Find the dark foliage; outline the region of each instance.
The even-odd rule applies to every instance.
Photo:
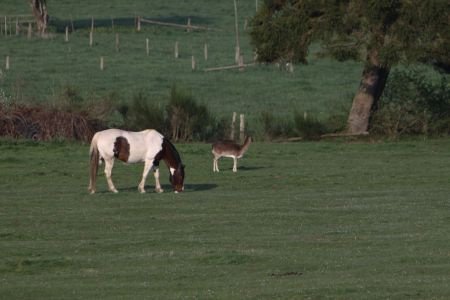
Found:
[[[373,123],[373,132],[389,136],[394,138],[403,135],[419,134],[432,135],[446,135],[450,134],[450,87],[448,84],[448,76],[442,74],[439,79],[433,81],[421,72],[417,70],[410,71],[395,71],[391,75],[380,103],[379,109],[374,116]]]

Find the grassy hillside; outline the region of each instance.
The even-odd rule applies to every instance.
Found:
[[[238,174],[231,173],[231,159],[220,160],[221,173],[212,173],[212,160],[209,144],[177,144],[186,168],[186,192],[177,195],[170,191],[166,169],[162,168],[161,181],[166,192],[162,194],[149,193],[142,195],[136,191],[143,165],[116,164],[112,175],[120,194],[108,193],[103,173],[99,175],[97,195],[87,194],[87,147],[76,144],[0,142],[0,250],[0,293],[4,299],[303,299],[446,299],[450,292],[448,281],[449,192],[450,162],[448,153],[450,139],[371,144],[355,143],[329,143],[253,144],[240,162]],[[154,179],[148,176],[148,192],[154,188]]]
[[[230,118],[233,111],[246,114],[250,122],[249,128],[258,128],[257,122],[262,111],[270,111],[279,116],[290,116],[294,110],[311,112],[321,118],[325,118],[334,110],[348,110],[353,93],[358,85],[361,69],[359,64],[350,62],[344,63],[317,59],[311,54],[310,64],[295,66],[294,74],[283,71],[272,65],[261,65],[248,68],[242,72],[235,70],[212,72],[203,72],[204,68],[234,64],[234,15],[233,2],[173,1],[127,1],[126,5],[121,1],[101,1],[91,2],[53,1],[48,2],[52,25],[50,38],[44,39],[35,37],[28,41],[26,35],[0,37],[0,59],[10,55],[10,71],[3,70],[0,80],[1,88],[7,97],[35,102],[58,101],[63,90],[69,87],[75,89],[86,99],[108,97],[113,94],[122,101],[128,102],[138,91],[145,91],[154,102],[165,103],[168,98],[170,87],[175,84],[190,91],[199,102],[206,103],[216,116]],[[245,62],[253,62],[253,50],[249,42],[248,33],[244,31],[245,20],[251,17],[255,10],[255,1],[239,1],[239,21],[241,46]],[[179,29],[144,24],[141,32],[135,31],[134,18],[137,14],[156,20],[185,24],[190,16],[192,24],[210,27],[211,31],[196,31],[189,33]],[[9,15],[30,13],[26,3],[8,0],[2,6],[2,13]],[[75,32],[71,33],[69,42],[64,42],[64,27],[70,24],[70,19],[74,22]],[[89,33],[92,15],[95,19],[94,46],[89,48]],[[179,44],[180,58],[174,59],[174,45],[177,40]],[[191,71],[191,58],[193,54],[197,63],[197,71]],[[120,52],[115,49],[116,33],[120,36]],[[148,37],[150,44],[150,55],[146,56],[145,41]],[[208,43],[208,61],[204,59],[204,43]],[[101,55],[104,57],[105,71],[99,68]],[[113,30],[112,17],[115,25]]]

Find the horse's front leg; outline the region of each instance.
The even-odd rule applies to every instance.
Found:
[[[111,178],[112,170],[114,164],[114,160],[113,158],[111,159],[105,159],[105,174],[107,181],[109,189],[111,192],[118,193],[118,192],[113,183]]]
[[[143,173],[141,181],[138,187],[139,192],[141,193],[145,193],[145,185],[146,179],[150,170],[152,167],[153,160],[145,160],[144,170]]]
[[[161,187],[159,179],[159,168],[157,167],[154,168],[155,185],[155,190],[157,193],[161,193],[165,191],[161,188]]]

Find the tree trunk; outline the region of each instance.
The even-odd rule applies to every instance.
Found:
[[[33,14],[35,17],[37,25],[37,29],[40,35],[44,35],[46,32],[49,18],[47,10],[46,1],[47,0],[30,0],[30,4],[32,8]]]
[[[362,75],[362,79],[358,90],[353,100],[352,108],[351,108],[347,123],[347,130],[349,134],[363,134],[368,132],[371,114],[377,109],[379,99],[384,89],[389,73],[389,68],[377,66],[377,65],[370,64],[365,67]]]

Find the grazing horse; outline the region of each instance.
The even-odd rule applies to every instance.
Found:
[[[90,150],[90,182],[88,190],[91,194],[95,193],[96,187],[96,179],[100,160],[105,161],[105,173],[108,185],[110,191],[116,193],[118,192],[113,183],[111,178],[111,174],[115,158],[127,163],[133,163],[144,162],[145,164],[141,182],[137,188],[141,193],[145,193],[145,181],[150,170],[153,170],[155,179],[155,192],[163,192],[159,180],[159,164],[160,160],[164,160],[170,172],[170,181],[175,192],[176,193],[184,190],[184,168],[180,156],[172,143],[157,131],[151,129],[138,132],[133,132],[116,129],[108,129],[96,133],[92,139]]]

